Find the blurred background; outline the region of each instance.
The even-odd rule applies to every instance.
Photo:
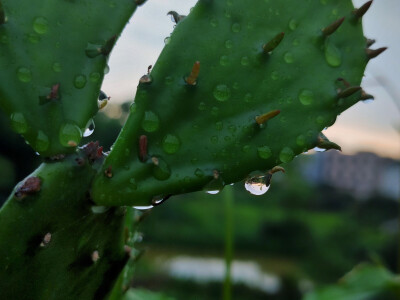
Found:
[[[233,190],[233,230],[234,258],[232,269],[234,299],[301,299],[302,295],[316,287],[335,282],[359,263],[365,261],[379,262],[395,273],[400,267],[398,242],[399,238],[400,156],[400,61],[400,0],[381,0],[374,3],[364,19],[365,36],[378,40],[373,48],[389,46],[385,53],[369,63],[362,85],[367,92],[376,96],[372,103],[359,103],[338,117],[336,124],[324,132],[327,137],[342,146],[343,152],[320,153],[312,151],[300,156],[287,167],[286,174],[274,174],[269,192],[261,196],[254,196],[245,191],[243,182],[227,188]],[[174,197],[162,205],[145,212],[140,235],[141,243],[139,247],[143,254],[137,266],[134,287],[163,292],[167,299],[221,299],[224,276],[224,253],[227,217],[224,191],[216,195],[197,193]],[[112,100],[96,117],[94,133],[86,141],[99,140],[106,150],[110,148],[126,118],[139,79],[156,60],[174,25],[167,13],[170,9],[186,15],[196,0],[150,0],[139,9],[121,37],[109,61],[110,70],[102,88]],[[4,201],[15,184],[31,172],[41,162],[22,138],[12,132],[4,115],[0,115],[0,167],[4,176],[0,176],[0,204]],[[355,7],[361,6],[365,0],[354,0]]]

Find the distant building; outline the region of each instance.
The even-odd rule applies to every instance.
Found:
[[[363,199],[373,195],[378,194],[397,200],[400,198],[400,162],[390,159],[380,157],[372,153],[363,152],[352,155],[344,155],[337,151],[328,151],[324,153],[317,153],[311,156],[309,162],[306,166],[306,176],[309,180],[318,184],[326,184],[342,190],[348,191],[358,198]]]

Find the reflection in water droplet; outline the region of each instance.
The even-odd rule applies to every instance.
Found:
[[[46,18],[42,17],[38,17],[34,19],[33,26],[34,31],[39,34],[45,34],[48,30],[48,22]]]
[[[17,76],[20,81],[26,83],[31,81],[32,77],[31,71],[27,68],[23,67],[19,67],[17,71]]]
[[[223,102],[229,99],[231,95],[231,91],[230,91],[229,87],[224,84],[218,84],[214,89],[213,94],[216,100]]]
[[[284,163],[287,163],[293,160],[294,156],[294,154],[293,150],[289,147],[284,147],[281,151],[279,156],[280,160]]]
[[[146,210],[150,209],[154,207],[153,205],[150,205],[146,206],[133,206],[134,209],[141,210]]]
[[[246,181],[245,184],[245,189],[253,195],[257,195],[257,196],[265,194],[269,189],[270,187],[269,183],[268,186],[266,183],[268,176],[261,176],[259,177],[253,177]]]
[[[163,145],[162,143],[163,149],[164,151],[169,154],[173,154],[177,152],[179,150],[180,146],[180,141],[178,137],[170,134],[168,134],[163,140]]]
[[[95,128],[95,124],[93,119],[90,119],[83,134],[83,137],[87,137],[91,135],[94,132]]]
[[[74,79],[74,84],[75,88],[80,89],[84,88],[86,84],[87,80],[85,75],[79,74],[81,75],[77,75]]]
[[[304,105],[309,105],[313,103],[314,99],[314,93],[312,91],[305,89],[300,92],[299,97],[300,102]]]
[[[66,147],[74,147],[78,145],[82,137],[82,133],[80,128],[76,125],[72,123],[66,123],[60,128],[59,137],[60,144]]]
[[[159,119],[157,115],[151,111],[146,111],[142,123],[142,128],[147,132],[153,132],[158,130],[159,126]]]
[[[28,128],[28,124],[23,114],[21,113],[12,113],[10,117],[11,121],[11,125],[14,131],[20,134],[22,134],[26,132]]]
[[[338,67],[341,65],[342,61],[342,56],[340,50],[331,42],[327,39],[325,43],[325,58],[327,63],[332,67]]]
[[[39,131],[36,139],[35,146],[36,150],[40,152],[46,151],[49,147],[50,144],[48,136],[41,131]]]

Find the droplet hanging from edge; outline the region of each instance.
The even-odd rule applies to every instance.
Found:
[[[151,205],[147,205],[149,206],[131,206],[135,209],[140,210],[146,210],[151,209],[155,206]]]
[[[253,195],[257,195],[257,196],[265,194],[268,191],[270,187],[271,186],[266,184],[266,176],[261,176],[259,177],[254,177],[245,182],[245,186],[244,184],[246,190]]]
[[[90,119],[83,134],[83,137],[87,137],[91,135],[94,132],[95,128],[95,124],[93,119]]]
[[[223,182],[222,178],[219,177],[213,179],[207,184],[203,187],[203,191],[207,192],[206,193],[214,195],[217,194],[223,190],[224,186],[224,180]]]
[[[325,43],[325,59],[329,66],[334,67],[339,67],[342,63],[342,55],[339,49],[331,42],[327,39]]]

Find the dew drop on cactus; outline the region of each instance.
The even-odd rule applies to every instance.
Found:
[[[82,137],[82,133],[80,128],[76,125],[71,123],[65,123],[61,128],[59,134],[59,140],[61,144],[62,145],[66,147],[74,147],[78,145]]]
[[[163,145],[162,143],[163,149],[164,151],[169,154],[173,154],[177,152],[179,150],[180,146],[180,142],[179,138],[173,135],[169,134],[163,139]]]
[[[110,208],[111,207],[101,206],[92,206],[91,209],[92,213],[97,214],[101,214],[107,212]]]
[[[224,84],[218,84],[214,89],[213,94],[216,100],[223,102],[228,100],[230,98],[231,94],[230,88]]]
[[[232,32],[237,33],[241,31],[241,25],[238,23],[234,23],[232,26]]]
[[[259,147],[257,148],[258,154],[258,156],[263,159],[267,159],[271,157],[272,156],[272,152],[270,148],[267,146],[261,146],[263,147]]]
[[[42,17],[38,17],[34,19],[33,24],[33,28],[36,33],[41,34],[45,34],[48,30],[48,22],[46,18]]]
[[[17,71],[17,76],[20,81],[26,83],[31,81],[32,77],[31,70],[25,67],[19,67]]]
[[[165,180],[167,180],[171,175],[171,171],[169,166],[168,165],[162,158],[158,157],[152,157],[153,167],[153,171],[152,173],[155,178],[162,181]]]
[[[314,93],[312,91],[305,89],[300,92],[299,97],[300,102],[304,105],[309,105],[313,103],[314,99]]]
[[[266,184],[267,178],[266,176],[261,176],[259,177],[253,177],[246,181],[244,187],[245,185],[245,189],[250,193],[254,195],[262,195],[266,193],[269,189],[270,187],[269,183],[268,185]]]
[[[229,49],[233,47],[233,43],[232,40],[226,40],[225,42],[225,46],[228,50]]]
[[[217,171],[214,171],[214,178],[207,184],[203,187],[203,189],[206,193],[211,194],[218,194],[224,187],[224,182],[220,176],[219,175]]]
[[[248,57],[246,56],[245,56],[241,58],[241,65],[244,66],[248,66],[250,63],[250,61]]]
[[[292,53],[291,52],[287,52],[286,54],[285,52],[284,58],[285,62],[289,64],[290,64],[294,62],[294,58]]]
[[[293,160],[294,156],[294,151],[289,147],[284,147],[281,151],[279,155],[280,160],[284,163],[287,163]]]
[[[42,131],[40,130],[38,133],[35,144],[36,148],[39,152],[46,151],[49,147],[50,144],[48,136]]]
[[[74,79],[74,84],[75,88],[80,89],[84,88],[86,84],[87,80],[85,75],[79,74],[81,75],[77,75]]]
[[[23,114],[21,113],[14,113],[10,115],[11,121],[11,125],[14,131],[20,134],[24,133],[26,132],[28,128],[28,124]]]
[[[95,124],[93,119],[90,119],[83,134],[83,137],[87,137],[91,135],[94,132],[95,128]]]
[[[91,74],[90,72],[89,78],[91,82],[95,83],[99,81],[101,77],[101,76],[99,72],[92,72]]]
[[[154,132],[158,130],[159,126],[159,119],[157,115],[154,112],[150,111],[146,111],[142,122],[142,128],[147,132]]]
[[[222,66],[226,66],[230,65],[230,61],[228,56],[224,55],[223,54],[220,58],[220,65]]]
[[[60,63],[58,62],[54,62],[52,66],[53,71],[57,73],[61,72],[62,71],[62,67]]]
[[[325,57],[327,64],[333,67],[338,67],[341,65],[342,61],[342,56],[340,50],[331,42],[330,42],[327,40],[325,44]]]

